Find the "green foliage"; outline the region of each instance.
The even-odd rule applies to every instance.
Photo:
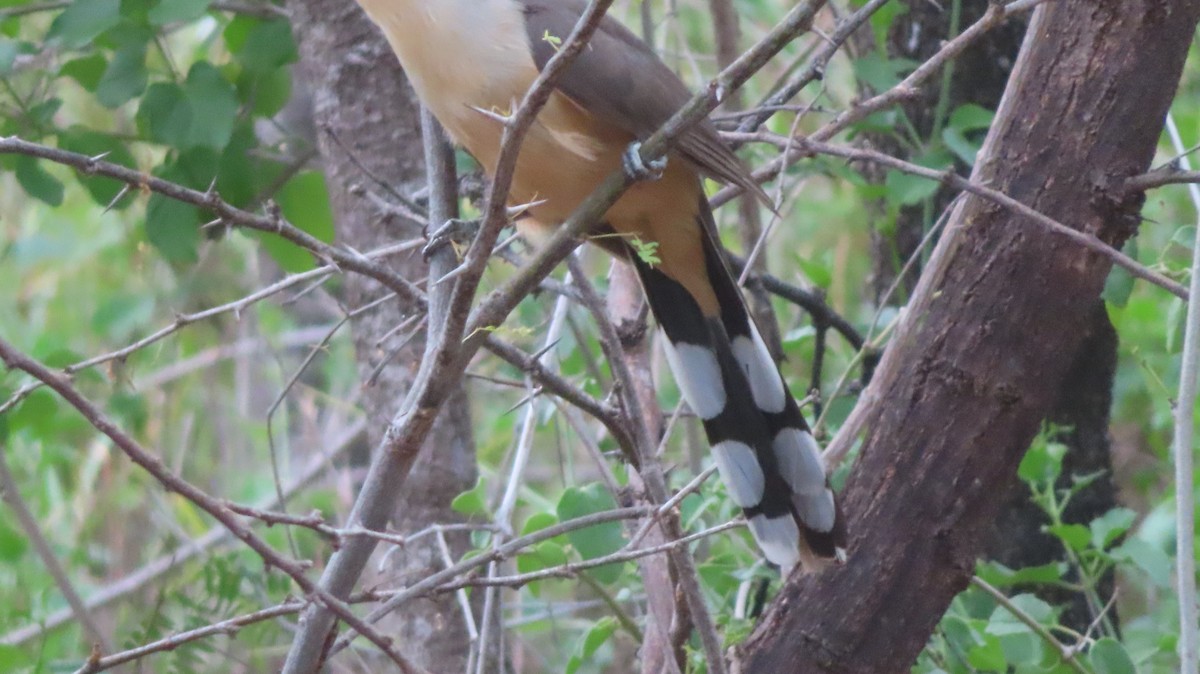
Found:
[[[568,488],[559,499],[556,511],[559,520],[566,521],[614,509],[616,505],[612,496],[602,484],[595,483],[584,486]],[[607,522],[572,531],[567,534],[568,541],[585,561],[610,554],[620,549],[625,543],[620,522]],[[609,584],[616,582],[621,576],[623,565],[616,562],[586,571],[600,581]]]
[[[0,0],[0,47],[0,138],[14,135],[216,194],[233,206],[279,215],[320,242],[335,241],[335,223],[324,178],[304,141],[281,130],[280,113],[292,98],[297,49],[288,20],[235,12],[210,0]],[[940,622],[915,672],[1076,672],[1044,632],[1074,650],[1077,666],[1096,674],[1174,672],[1177,632],[1168,441],[1184,304],[1118,270],[1111,274],[1103,297],[1121,340],[1112,427],[1124,465],[1117,479],[1124,504],[1086,523],[1063,522],[1065,508],[1096,475],[1063,475],[1065,447],[1047,430],[1030,449],[1018,469],[1063,561],[1015,570],[981,561],[975,573],[1006,596],[1021,616],[975,586],[958,596]],[[57,369],[129,346],[191,314],[243,298],[286,275],[325,263],[277,234],[232,230],[207,211],[104,178],[23,156],[0,155],[0,336]],[[340,320],[353,307],[337,276],[318,287],[295,288],[275,299],[202,319],[148,346],[73,373],[72,380],[117,425],[153,450],[170,470],[232,502],[257,504],[275,497],[272,455],[285,476],[295,476],[360,411],[363,366],[391,357],[385,343],[356,360],[346,329],[318,349],[310,366],[299,372],[318,329]],[[193,503],[165,491],[58,397],[43,387],[0,414],[0,447],[27,503],[80,594],[89,597],[216,526]],[[536,405],[532,456],[511,522],[472,531],[470,556],[482,554],[508,535],[525,535],[625,504],[630,496],[616,441],[589,420],[574,426],[543,390],[529,400],[526,373],[482,357],[472,362],[469,388],[480,479],[452,503],[473,524],[491,523],[508,473],[521,404]],[[816,288],[851,323],[878,338],[899,312],[875,306],[869,288],[873,256],[903,210],[933,225],[940,182],[894,170],[868,177],[858,164],[817,156],[789,167],[782,177],[783,217],[762,257],[778,276]],[[644,580],[632,561],[568,570],[623,549],[633,534],[628,522],[609,522],[571,531],[520,551],[502,573],[545,574],[506,591],[505,622],[528,656],[529,672],[625,672],[646,619]],[[99,613],[116,647],[126,648],[284,601],[301,593],[292,582],[238,544],[212,548]],[[969,172],[993,118],[991,109],[938,103],[932,133],[922,134],[899,107],[876,112],[833,140],[850,144],[881,133],[913,162],[936,171]],[[779,586],[745,532],[735,528],[692,545],[704,593],[727,647],[743,641],[755,626],[746,599],[761,580]],[[807,133],[870,90],[883,92],[919,65],[865,49],[854,59],[841,54],[797,100],[808,111],[784,110],[766,125],[775,134]],[[67,604],[11,510],[0,507],[0,636],[48,621]],[[199,640],[141,662],[141,671],[187,672],[274,671],[291,638],[286,619],[242,628],[235,636]],[[1124,252],[1169,275],[1186,281],[1196,215],[1181,191],[1163,190],[1149,198],[1141,227]],[[608,405],[617,404],[590,317],[574,305],[560,338],[547,355],[564,378]],[[658,29],[659,48],[693,85],[713,73],[711,22],[698,3],[684,3]],[[35,640],[0,647],[2,672],[75,671],[87,656],[89,637],[70,620]],[[859,355],[831,332],[819,382],[825,432],[836,432],[855,402]],[[291,514],[319,511],[331,522],[345,522],[365,445],[354,445],[354,455],[328,458],[345,476],[297,491],[286,504]],[[1097,580],[1116,573],[1121,631],[1103,619],[1085,636],[1061,625],[1062,608],[1036,595],[1044,587],[1067,589],[1104,607]],[[778,300],[786,381],[794,392],[808,391],[818,332],[804,312]],[[671,425],[660,450],[672,489],[682,488],[707,459],[695,420],[684,414]],[[682,527],[692,535],[740,515],[714,478],[679,504]],[[489,331],[534,353],[552,319],[548,293],[526,300],[510,320]],[[268,543],[321,567],[334,546],[312,531],[254,525]],[[814,44],[801,39],[749,83],[744,100],[757,101],[809,54]],[[1192,58],[1174,113],[1190,143],[1200,137],[1200,77]],[[792,6],[776,0],[735,0],[749,40]],[[869,28],[880,46],[906,7],[893,1],[873,17]],[[736,207],[718,213],[726,243],[738,249]],[[0,369],[0,406],[29,379]],[[635,253],[651,266],[662,263],[657,243],[630,238]],[[285,390],[273,444],[268,441],[264,409]],[[580,263],[603,286],[608,259],[585,253]],[[658,388],[668,417],[679,397],[665,375]],[[705,671],[696,641],[686,644],[690,673]],[[754,164],[775,155],[753,143],[741,153]],[[496,263],[484,283],[497,284],[513,271]],[[393,550],[403,555],[433,536]]]

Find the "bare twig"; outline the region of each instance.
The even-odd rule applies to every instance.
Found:
[[[337,265],[327,265],[289,276],[234,301],[190,314],[180,314],[168,325],[120,349],[77,362],[64,368],[63,373],[70,376],[89,368],[116,361],[121,361],[146,348],[163,340],[188,326],[228,313],[237,315],[254,304],[305,282],[320,282],[337,272]],[[44,384],[36,380],[22,386],[0,405],[0,414],[7,412]],[[368,259],[382,258],[419,248],[420,242],[409,241],[388,246],[364,255]]]
[[[87,610],[96,610],[138,592],[154,581],[228,539],[233,532],[217,525],[203,535],[184,544],[177,549],[146,564],[136,571],[109,583],[84,601]],[[364,430],[366,424],[361,420],[355,422],[332,443],[328,449],[312,459],[306,467],[284,491],[285,499],[309,484],[331,467],[333,459],[345,451]],[[30,625],[0,636],[0,644],[18,646],[43,635],[68,623],[74,615],[69,608],[51,614],[34,625]],[[269,510],[279,503],[273,495],[256,507],[262,510]],[[345,536],[354,532],[340,532]]]
[[[1142,192],[1169,185],[1180,184],[1189,184],[1194,185],[1200,183],[1200,172],[1188,169],[1182,169],[1176,166],[1169,166],[1127,179],[1124,183],[1123,188],[1126,193],[1135,192]],[[1185,154],[1179,158],[1183,165],[1190,164]]]
[[[1069,239],[1089,250],[1105,257],[1134,276],[1152,283],[1185,300],[1189,297],[1189,291],[1179,283],[1139,263],[1092,234],[1072,228],[1026,205],[999,191],[974,182],[950,170],[939,171],[914,164],[874,150],[847,147],[804,138],[784,138],[765,132],[759,132],[752,134],[732,134],[735,138],[767,142],[782,147],[793,142],[802,153],[816,153],[842,157],[850,160],[870,162],[942,183],[1000,205],[1025,219],[1031,220],[1054,233]]]
[[[258,215],[232,206],[214,191],[203,192],[101,159],[29,142],[16,137],[0,138],[0,154],[17,154],[40,158],[74,168],[86,175],[96,175],[114,179],[138,189],[151,191],[180,202],[192,205],[215,214],[221,224],[275,234],[311,252],[324,263],[335,265],[342,270],[357,272],[374,279],[399,296],[407,304],[413,307],[424,306],[424,294],[407,280],[384,266],[353,252],[343,250],[320,240],[288,222],[274,209],[268,209],[268,215]]]
[[[1175,403],[1175,428],[1173,442],[1175,465],[1176,534],[1176,577],[1180,624],[1179,654],[1181,672],[1195,672],[1200,666],[1200,652],[1196,592],[1196,571],[1194,549],[1195,530],[1194,463],[1194,417],[1197,394],[1197,379],[1200,368],[1200,307],[1194,302],[1188,303],[1178,397]],[[1194,245],[1190,284],[1193,297],[1200,297],[1200,236]],[[1167,114],[1167,129],[1177,151],[1182,153],[1184,146],[1172,114]],[[1187,187],[1194,206],[1200,215],[1200,187],[1193,183]],[[1190,160],[1185,156],[1180,160],[1185,168],[1190,170]]]
[[[445,583],[488,564],[510,558],[526,548],[566,533],[597,524],[635,518],[645,515],[649,509],[645,507],[629,507],[593,514],[559,523],[524,536],[515,538],[500,547],[461,561],[455,565],[430,575],[403,590],[371,593],[371,596],[385,600],[383,604],[371,612],[364,620],[373,623],[412,600],[429,594]],[[331,656],[345,648],[358,635],[351,633],[339,638],[329,651]]]
[[[316,585],[306,576],[303,564],[283,556],[244,525],[235,513],[218,500],[171,472],[159,458],[144,448],[107,417],[103,412],[80,393],[67,377],[52,370],[16,349],[4,339],[0,339],[0,358],[8,368],[21,370],[43,382],[79,412],[91,426],[105,435],[132,460],[144,469],[167,489],[187,499],[218,521],[262,558],[265,563],[286,573],[302,590],[327,607],[350,625],[369,631],[363,634],[407,674],[422,672],[391,646],[391,641],[360,620],[354,612],[342,601]]]
[[[758,129],[776,112],[783,110],[801,111],[801,108],[791,109],[784,105],[813,81],[822,79],[829,62],[856,31],[876,12],[890,0],[871,0],[852,14],[839,22],[833,33],[823,42],[823,46],[813,54],[805,68],[799,71],[758,106],[748,112],[738,125],[737,131],[748,132]]]
[[[76,670],[75,674],[92,674],[110,669],[119,665],[139,660],[153,654],[172,651],[188,643],[213,636],[225,635],[234,636],[244,627],[284,616],[298,613],[306,604],[302,601],[290,601],[279,605],[208,625],[195,629],[177,633],[159,640],[93,660]]]
[[[637,469],[645,485],[647,496],[658,512],[670,499],[660,462],[655,452],[656,443],[651,437],[645,423],[635,381],[622,354],[620,338],[606,311],[603,301],[577,269],[572,270],[585,305],[598,325],[601,344],[609,363],[625,412],[625,416],[632,427],[637,451]],[[698,575],[690,551],[672,547],[667,552],[676,571],[676,579],[704,648],[708,671],[717,674],[724,674],[727,670],[720,639],[704,598]],[[676,512],[665,513],[660,524],[668,542],[684,538]]]
[[[386,470],[377,462],[371,467],[353,515],[365,524],[370,524],[359,505],[381,518],[387,516],[376,500],[401,486],[417,451],[432,428],[442,404],[493,327],[498,326],[525,296],[580,243],[580,238],[605,213],[631,181],[621,170],[608,177],[560,228],[545,243],[524,268],[482,300],[462,324],[458,309],[466,306],[462,299],[468,291],[473,296],[472,282],[476,281],[475,259],[469,251],[463,270],[454,284],[454,298],[444,310],[431,297],[429,326],[443,326],[430,354],[422,361],[423,368],[400,414],[387,429],[378,456],[388,456]],[[824,0],[811,0],[794,8],[780,25],[686,105],[641,146],[642,161],[652,161],[665,153],[671,141],[713,109],[728,92],[741,85],[746,79],[807,27]],[[333,557],[324,577],[339,580],[333,594],[345,597],[366,562],[341,564],[351,546],[346,547]],[[313,614],[323,614],[322,624],[308,621],[302,634],[309,658],[298,655],[295,646],[288,660],[312,664],[329,627],[328,615],[314,608]],[[482,235],[493,236],[487,222],[472,247],[478,254],[493,247]],[[308,671],[298,665],[287,674]],[[435,309],[447,319],[444,323],[436,319]],[[431,214],[431,222],[439,219]]]
[[[581,571],[614,563],[627,562],[654,555],[674,551],[689,544],[720,533],[745,526],[745,521],[739,518],[728,522],[654,546],[646,547],[624,546],[621,550],[607,555],[512,576],[490,576],[482,578],[464,578],[441,585],[435,591],[439,593],[449,592],[471,587],[498,587],[517,588],[536,581],[554,578],[574,578]]]
[[[902,81],[887,91],[859,103],[844,111],[810,136],[809,141],[822,142],[830,140],[837,134],[874,113],[917,95],[921,86],[941,70],[945,65],[986,34],[1017,14],[1028,11],[1049,0],[1017,0],[1006,4],[990,4],[984,16],[953,39],[945,43],[938,52],[919,66]],[[786,154],[755,170],[753,176],[761,182],[772,179],[802,156]],[[709,199],[714,208],[726,203],[740,194],[741,189],[735,186],[728,186]]]

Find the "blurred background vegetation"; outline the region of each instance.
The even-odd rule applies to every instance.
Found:
[[[344,522],[364,463],[362,389],[338,274],[195,321],[178,318],[225,305],[317,264],[310,254],[274,236],[208,226],[210,216],[192,207],[30,157],[0,155],[0,334],[26,353],[60,368],[114,352],[179,322],[163,339],[75,374],[77,385],[177,473],[223,499],[267,506],[287,487],[287,509]],[[0,137],[15,136],[112,161],[201,190],[213,187],[229,202],[253,210],[277,206],[291,223],[328,242],[336,231],[295,65],[297,49],[284,5],[206,0],[0,0]],[[286,576],[265,571],[259,557],[229,540],[192,503],[162,489],[52,393],[38,389],[9,405],[28,378],[0,372],[0,451],[16,491],[109,645],[118,650],[280,603],[294,591]],[[983,560],[977,573],[1067,645],[1078,643],[1080,629],[1062,620],[1064,608],[1033,593],[1044,585],[1114,603],[1085,639],[1080,666],[1096,672],[1174,672],[1178,599],[1171,588],[1174,534],[1170,441],[1184,306],[1179,299],[1117,271],[1111,276],[1104,305],[1120,339],[1110,418],[1112,472],[1086,479],[1111,481],[1118,495],[1114,508],[1083,522],[1063,522],[1064,484],[1060,432],[1049,426],[1021,468],[1026,500],[1045,512],[1057,561],[1017,570]],[[817,292],[864,334],[878,339],[904,302],[905,285],[884,302],[875,288],[880,248],[905,210],[928,232],[944,204],[936,183],[820,158],[802,162],[770,190],[784,198],[766,255],[766,267],[782,280]],[[547,398],[528,403],[522,372],[482,357],[468,380],[480,476],[477,487],[454,500],[459,512],[487,523],[498,499],[526,404],[536,405],[535,457],[520,496],[516,527],[525,532],[616,504],[572,425]],[[523,672],[631,672],[644,593],[635,564],[586,571],[583,580],[542,580],[513,592],[503,615]],[[95,640],[72,616],[63,593],[13,508],[0,508],[0,671],[59,672],[80,667]],[[916,667],[918,672],[1072,672],[1047,640],[976,586],[957,598]],[[889,53],[889,29],[906,11],[895,1],[874,15],[870,31],[833,59],[824,79],[800,94],[804,115],[782,112],[768,124],[776,132],[814,128],[865,92],[886,90],[918,63]],[[923,166],[968,168],[992,115],[987,106],[933,106],[931,127],[919,128],[901,108],[874,115],[838,139],[897,149]],[[696,552],[707,597],[730,644],[750,633],[759,578],[778,584],[743,530],[706,538]],[[293,614],[160,653],[124,671],[269,671],[277,666],[292,637]],[[1143,263],[1186,282],[1197,213],[1183,186],[1151,192],[1139,232],[1125,250]],[[650,2],[658,49],[693,85],[716,73],[712,17],[704,1]],[[610,384],[587,311],[573,305],[553,354],[563,374],[600,398]],[[853,406],[861,372],[857,349],[830,333],[818,388],[826,439]],[[797,395],[808,390],[818,333],[805,311],[776,298],[786,376]],[[622,545],[622,528],[616,524],[554,539],[516,560],[520,572],[606,554]],[[681,487],[709,463],[696,424],[677,423],[663,448],[672,486]],[[1200,144],[1200,62],[1194,49],[1172,113],[1186,145]],[[682,504],[689,532],[726,522],[738,514],[714,479]],[[502,329],[504,338],[537,352],[555,301],[531,297]],[[735,0],[746,45],[766,32],[793,4],[785,0]],[[822,38],[807,35],[750,82],[745,99],[759,101],[776,80],[820,46]],[[271,544],[322,564],[329,544],[306,529],[259,528]],[[729,247],[740,250],[736,207],[719,213]],[[657,356],[664,410],[674,410],[678,397]],[[602,287],[608,260],[592,250],[582,260]],[[641,26],[640,3],[629,0],[613,10],[631,26]],[[943,0],[948,23],[971,0]],[[622,482],[610,438],[599,442]],[[347,660],[339,672],[369,668],[364,661]],[[753,164],[766,150],[750,147],[743,153]],[[826,11],[817,26],[829,30],[836,17]],[[487,547],[487,532],[474,532],[473,544]],[[856,3],[833,2],[837,13],[851,11]],[[1176,155],[1165,137],[1159,159]],[[499,262],[488,279],[509,273]]]

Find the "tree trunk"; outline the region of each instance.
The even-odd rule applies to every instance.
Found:
[[[908,670],[951,600],[969,581],[974,563],[1022,455],[1056,401],[1111,265],[1109,260],[988,202],[970,197],[957,208],[871,385],[879,404],[843,496],[851,533],[849,562],[824,573],[792,577],[742,652],[744,672],[899,672]],[[1141,197],[1123,197],[1115,189],[1123,178],[1148,169],[1200,12],[1200,0],[1058,0],[1038,8],[996,119],[973,177],[1054,218],[1118,246],[1135,230]]]
[[[940,116],[948,116],[960,105],[972,103],[993,111],[1000,101],[1020,47],[1025,28],[1024,16],[1020,16],[993,30],[967,49],[947,67],[951,74],[947,82],[935,79],[916,96],[903,102],[900,107],[919,136],[936,143]],[[888,59],[905,58],[921,64],[935,55],[946,41],[955,37],[958,31],[980,19],[989,6],[986,0],[957,0],[959,8],[957,17],[952,2],[933,3],[926,0],[904,0],[905,12],[894,20],[889,28],[886,47]],[[931,209],[922,204],[900,207],[893,226],[884,230],[876,228],[871,236],[873,296],[881,303],[907,261],[916,251],[933,219],[947,207],[955,195],[953,190],[943,186],[933,198]],[[911,159],[910,143],[900,142],[896,133],[870,134],[872,144],[892,156]],[[918,275],[910,272],[889,302],[902,306],[911,294]],[[863,29],[855,43],[863,50],[875,50],[873,30]],[[884,172],[867,166],[868,176],[883,183]]]
[[[1067,515],[1069,523],[1087,523],[1116,506],[1116,493],[1112,479],[1108,425],[1118,340],[1101,301],[1087,325],[1087,335],[1048,421],[1067,430],[1055,438],[1069,447],[1061,480],[1063,488],[1070,484],[1072,475],[1103,473],[1073,499]],[[918,135],[936,144],[945,120],[957,107],[971,103],[993,111],[998,105],[1015,62],[1026,27],[1024,19],[1016,19],[991,32],[955,60],[948,81],[926,87],[901,106]],[[1057,540],[1041,531],[1048,518],[1030,499],[1028,489],[1015,484],[985,547],[984,556],[1014,569],[1065,560],[1066,554]],[[888,57],[923,62],[932,57],[948,39],[983,16],[988,4],[981,0],[960,0],[958,8],[917,0],[905,0],[906,11],[890,25],[887,43]],[[900,207],[892,227],[872,232],[873,291],[877,301],[882,301],[908,259],[912,257],[936,218],[952,201],[956,192],[943,185],[929,203]],[[1083,633],[1095,617],[1085,594],[1053,586],[1037,586],[1028,589],[1066,611],[1059,617],[1064,625]],[[872,134],[872,143],[892,156],[910,159],[909,144],[898,142],[894,135]],[[901,307],[911,294],[918,272],[910,272],[888,301]],[[1100,595],[1110,596],[1114,580],[1111,572],[1101,579]],[[882,183],[884,172],[874,171],[873,178]],[[1113,608],[1108,617],[1116,619]]]
[[[302,75],[311,90],[319,144],[340,242],[362,252],[421,235],[421,225],[382,210],[370,194],[390,202],[389,188],[410,196],[425,184],[419,109],[390,48],[355,3],[341,0],[295,0],[289,4],[301,54]],[[476,465],[466,393],[459,389],[450,399],[435,425],[427,450],[416,462],[392,517],[393,527],[402,532],[414,532],[434,523],[454,523],[463,519],[449,507],[453,497],[475,484]],[[369,420],[370,446],[376,446],[414,377],[425,345],[420,336],[402,345],[408,331],[390,334],[405,319],[396,304],[384,304],[352,323],[360,375],[366,387],[362,403]],[[413,603],[383,627],[414,662],[436,672],[464,672],[470,651],[466,619],[452,593]],[[426,576],[444,566],[437,539],[430,535],[389,556],[386,577],[393,583]],[[345,277],[345,299],[349,308],[362,306],[386,294],[379,285],[359,275]],[[418,251],[410,257],[392,261],[396,269],[415,282],[426,279],[426,267]],[[469,548],[466,534],[446,534],[452,555],[456,560]]]

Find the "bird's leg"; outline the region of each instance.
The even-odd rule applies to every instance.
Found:
[[[643,161],[640,152],[642,146],[640,142],[635,141],[628,146],[622,156],[622,166],[625,173],[630,179],[636,182],[645,181],[654,181],[661,178],[667,166],[667,158],[664,156],[649,162]]]
[[[432,232],[426,232],[427,243],[422,250],[423,257],[427,260],[440,248],[446,245],[452,245],[457,253],[469,245],[480,229],[481,223],[479,219],[465,220],[455,218],[448,220],[440,227]]]

